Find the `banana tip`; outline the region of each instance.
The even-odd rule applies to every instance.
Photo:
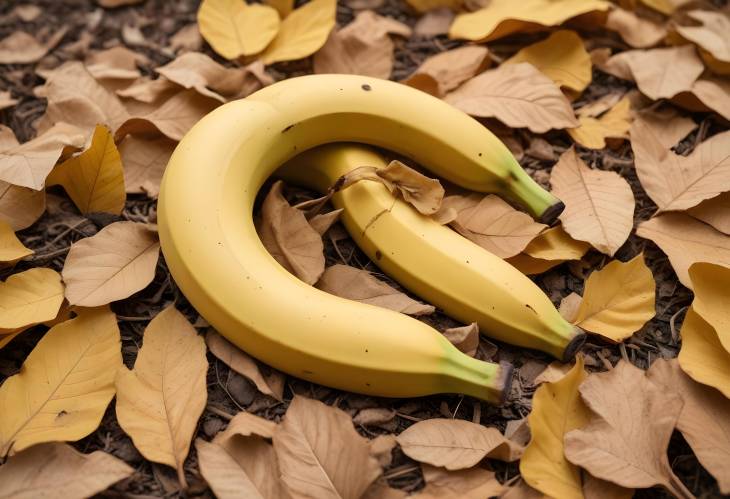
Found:
[[[559,216],[565,209],[565,205],[562,201],[558,201],[547,208],[545,210],[540,217],[539,222],[549,225],[553,225],[557,220]]]
[[[497,385],[499,388],[501,396],[500,395],[499,405],[505,405],[511,391],[512,381],[514,370],[513,365],[505,361],[500,361],[500,374]]]
[[[586,340],[587,336],[585,332],[581,328],[575,327],[576,334],[569,343],[566,348],[563,355],[562,362],[567,363],[571,361],[582,347]]]

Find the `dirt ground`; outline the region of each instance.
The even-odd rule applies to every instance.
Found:
[[[165,64],[171,58],[159,49],[180,28],[196,21],[197,0],[149,0],[138,6],[104,10],[89,0],[48,0],[31,2],[43,8],[43,14],[33,22],[20,25],[10,13],[20,2],[13,0],[0,3],[0,39],[20,28],[35,34],[69,28],[58,48],[40,64],[54,66],[64,60],[83,57],[78,48],[88,38],[91,50],[122,44],[122,26],[129,25],[139,27],[149,43],[147,47],[132,47],[148,56],[153,65]],[[456,417],[503,429],[508,421],[527,416],[534,388],[530,382],[552,360],[542,353],[515,348],[495,342],[497,350],[483,337],[479,357],[512,362],[517,368],[509,403],[497,408],[457,394],[410,399],[375,398],[338,391],[289,377],[284,395],[288,401],[295,392],[319,399],[353,414],[362,408],[385,407],[397,410],[395,419],[382,427],[358,427],[358,431],[371,438],[383,432],[400,432],[416,421],[433,417]],[[615,257],[625,261],[643,250],[657,282],[657,316],[623,345],[611,345],[592,336],[583,349],[589,370],[602,370],[622,357],[645,369],[657,357],[675,357],[678,351],[678,329],[692,295],[679,283],[666,257],[651,242],[632,236]],[[16,270],[45,265],[60,271],[69,246],[78,239],[93,235],[104,226],[119,219],[156,222],[155,202],[140,195],[129,195],[122,217],[106,215],[82,217],[61,190],[50,189],[48,212],[34,225],[18,234],[23,243],[36,252],[32,259],[20,263]],[[84,453],[102,448],[135,467],[137,474],[104,492],[103,497],[181,497],[173,470],[145,461],[116,422],[113,402],[96,432],[73,445]],[[201,419],[197,432],[210,438],[238,411],[246,410],[268,419],[280,420],[287,406],[259,393],[249,382],[209,354],[208,406]],[[150,318],[172,301],[204,332],[205,324],[174,284],[161,257],[153,283],[146,290],[112,306],[120,319],[125,363],[131,368],[142,340],[142,333]],[[44,113],[45,102],[33,96],[33,88],[43,82],[30,65],[0,66],[0,89],[11,89],[20,102],[16,107],[0,111],[0,122],[11,127],[21,142],[34,136],[33,122]],[[583,159],[596,168],[616,171],[629,181],[637,201],[636,222],[648,219],[656,208],[638,184],[629,144],[625,141],[619,148],[599,151],[579,150]],[[675,432],[669,448],[671,468],[697,497],[719,497],[719,491],[713,478],[704,471],[679,432]],[[593,251],[587,258],[589,265],[563,264],[535,279],[556,304],[572,291],[582,293],[583,271],[600,267],[605,257]],[[396,64],[391,78],[398,81],[412,72],[425,57],[460,44],[444,38],[396,40]],[[44,331],[41,327],[18,338],[0,353],[0,382],[17,371]],[[419,465],[396,450],[391,466],[384,472],[391,486],[414,492],[424,485]],[[376,271],[376,266],[348,239],[337,242],[339,252],[326,237],[327,264],[344,263]],[[581,98],[589,101],[618,87],[629,88],[633,85],[594,70],[594,81]],[[190,486],[187,497],[213,497],[198,471],[195,451],[192,447],[185,471]],[[695,115],[699,128],[679,146],[679,152],[689,152],[701,138],[720,126],[711,115]],[[413,26],[417,17],[402,1],[388,0],[375,10]],[[310,59],[272,66],[269,71],[277,80],[311,71]],[[492,42],[488,47],[497,57],[509,54],[538,35],[522,36]],[[545,184],[552,163],[525,154],[520,163],[537,179]],[[489,461],[501,481],[507,481],[519,474],[516,464]],[[558,154],[571,145],[565,132],[551,132],[544,137]],[[619,39],[584,32],[580,34],[595,46],[623,47]],[[458,324],[440,312],[423,320],[441,330]],[[338,24],[350,22],[354,12],[342,1],[338,7]],[[659,489],[637,491],[636,498],[669,497]],[[518,130],[514,136],[527,148],[531,133]],[[226,62],[207,48],[206,53],[220,62]],[[315,195],[292,189],[290,195]],[[0,277],[4,280],[11,271],[2,271]],[[153,74],[149,65],[143,73]]]

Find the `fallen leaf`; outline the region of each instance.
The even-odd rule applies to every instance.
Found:
[[[725,79],[715,78],[707,76],[703,76],[696,80],[688,91],[679,93],[672,98],[672,102],[687,109],[692,111],[707,112],[714,111],[725,119],[730,121],[730,83]]]
[[[667,390],[678,392],[684,402],[676,426],[682,433],[702,465],[706,469],[718,480],[719,489],[722,494],[730,494],[730,474],[727,467],[730,462],[730,400],[724,397],[717,391],[694,381],[682,371],[676,359],[658,359],[651,366],[647,374],[651,381]]]
[[[560,314],[568,321],[572,323],[576,320],[579,308],[583,299],[581,296],[574,292],[572,292],[565,297],[561,299],[559,310]]]
[[[564,455],[563,439],[566,433],[574,429],[583,427],[589,420],[590,412],[581,399],[577,389],[588,376],[584,369],[582,356],[577,356],[575,366],[558,381],[544,383],[537,388],[532,401],[532,411],[528,417],[532,437],[524,452],[520,464],[520,472],[524,480],[532,487],[551,497],[583,499],[580,469],[567,461]]]
[[[158,198],[161,180],[170,157],[177,143],[165,137],[148,140],[142,139],[135,136],[128,136],[119,147],[119,152],[124,170],[124,185],[127,193],[145,193],[152,198]]]
[[[65,27],[57,31],[52,35],[45,42],[41,43],[34,36],[22,31],[16,31],[1,40],[0,41],[0,64],[27,64],[37,62],[47,54],[49,50],[55,47],[65,35],[68,29]]]
[[[704,201],[694,207],[687,210],[688,214],[710,225],[717,230],[727,235],[730,235],[730,191],[715,197]],[[0,215],[2,210],[2,201],[0,201]]]
[[[458,470],[473,467],[486,457],[511,462],[520,458],[523,448],[504,437],[498,429],[458,419],[441,419],[435,418],[417,422],[398,435],[397,440],[405,454],[416,461],[446,468],[448,470]]]
[[[619,342],[629,337],[655,316],[655,294],[656,284],[651,271],[646,265],[642,253],[625,263],[615,260],[606,265],[603,269],[592,272],[585,281],[584,293],[573,323],[583,329],[600,335],[614,342]]]
[[[280,401],[283,401],[283,391],[284,387],[283,376],[279,373],[264,377],[254,359],[231,343],[214,330],[210,329],[206,335],[206,343],[211,352],[214,355],[232,369],[254,383],[259,391]]]
[[[688,134],[698,126],[693,120],[684,116],[680,116],[675,110],[669,110],[669,112],[659,112],[646,110],[637,114],[633,122],[633,128],[637,129],[641,127],[646,129],[658,143],[662,145],[665,153],[688,135]]]
[[[33,250],[25,247],[17,237],[12,227],[4,220],[0,219],[0,266],[11,266],[23,258],[33,254]]]
[[[564,441],[566,457],[571,463],[583,467],[595,477],[629,488],[646,488],[660,485],[679,498],[693,496],[673,473],[667,457],[667,447],[683,404],[680,397],[657,386],[649,381],[642,370],[625,361],[620,361],[612,371],[590,375],[580,386],[581,397],[592,412],[588,426],[568,432]]]
[[[146,56],[130,50],[123,46],[117,46],[112,48],[90,54],[85,61],[85,65],[87,70],[92,76],[98,80],[110,79],[115,80],[133,80],[141,76],[136,64],[146,62]]]
[[[325,234],[332,226],[335,223],[339,220],[340,216],[344,210],[344,208],[340,208],[326,213],[316,215],[308,220],[311,227],[321,236]]]
[[[436,307],[418,302],[393,288],[384,282],[379,280],[366,271],[345,265],[337,264],[327,268],[316,285],[321,290],[344,298],[386,308],[414,316],[432,314]]]
[[[290,206],[282,194],[283,182],[277,181],[266,196],[261,211],[262,220],[258,228],[259,234],[263,244],[269,253],[285,268],[300,279],[308,284],[314,284],[319,280],[325,270],[324,247],[321,237],[310,225],[301,211]]]
[[[635,202],[633,194],[627,181],[614,172],[591,169],[582,161],[573,148],[562,154],[558,162],[552,169],[550,180],[555,195],[565,203],[566,208],[559,217],[566,232],[575,239],[588,242],[595,248],[603,253],[613,256],[627,239],[633,226],[633,217]]]
[[[583,495],[585,499],[631,499],[634,495],[635,490],[622,487],[610,482],[593,477],[591,474],[582,469]]]
[[[276,9],[279,14],[280,18],[284,18],[290,14],[294,7],[294,0],[264,0],[264,4],[268,5]]]
[[[412,497],[416,499],[482,499],[499,495],[505,489],[496,478],[495,473],[478,467],[456,471],[450,471],[427,465],[422,465],[423,475],[427,486]]]
[[[81,499],[94,496],[102,492],[115,483],[133,475],[134,469],[115,457],[102,451],[97,451],[87,454],[82,454],[69,445],[57,442],[36,445],[12,457],[0,469],[0,497],[19,499],[35,499],[39,497],[62,497],[66,499]]]
[[[474,357],[477,351],[479,344],[479,328],[477,323],[472,323],[465,326],[450,328],[446,329],[443,333],[448,340],[461,351],[470,356]]]
[[[439,211],[444,194],[443,188],[438,180],[427,177],[397,160],[393,160],[384,168],[377,169],[375,173],[392,193],[397,191],[407,203],[411,204],[416,210],[425,215],[431,215]]]
[[[291,12],[282,22],[278,33],[262,54],[261,59],[265,65],[269,65],[278,62],[301,59],[310,56],[324,45],[330,32],[335,25],[336,0],[310,0],[309,2]]]
[[[438,53],[426,59],[403,83],[431,94],[438,97],[442,97],[447,93],[484,70],[492,63],[488,56],[489,52],[486,47],[477,45],[467,45],[450,50]]]
[[[455,16],[454,12],[449,7],[438,7],[428,11],[418,19],[414,27],[414,35],[422,37],[433,37],[439,35],[444,35],[448,34],[449,28]]]
[[[197,23],[192,23],[183,27],[170,37],[169,44],[169,48],[176,53],[192,51],[200,51],[202,47],[202,38]]]
[[[545,499],[545,495],[529,486],[522,478],[515,485],[508,487],[504,493],[500,495],[500,499]]]
[[[730,353],[724,349],[717,332],[711,325],[690,306],[686,315],[680,331],[682,343],[678,358],[679,363],[683,371],[696,381],[702,384],[718,389],[726,398],[730,398]]]
[[[670,15],[677,9],[691,1],[692,0],[640,0],[643,4],[648,6],[653,9],[666,15]]]
[[[730,237],[715,230],[710,226],[682,213],[670,212],[655,217],[639,224],[636,233],[639,237],[652,240],[667,256],[681,283],[692,290],[692,285],[688,272],[690,265],[695,262],[707,262],[726,266],[730,266]]]
[[[246,437],[254,435],[269,439],[273,438],[273,435],[277,425],[275,422],[263,418],[247,412],[239,412],[228,423],[226,430],[218,433],[215,437],[214,442],[222,445],[228,440],[232,438],[236,435]]]
[[[730,352],[730,310],[727,305],[730,294],[728,287],[730,283],[730,266],[723,266],[710,263],[695,263],[689,267],[689,275],[693,285],[694,297],[692,305],[693,309],[697,313],[714,328],[722,345],[729,354]]]
[[[606,22],[605,27],[610,30],[617,32],[626,43],[632,47],[637,48],[645,48],[652,47],[660,43],[667,36],[667,29],[663,26],[656,23],[648,19],[640,17],[635,13],[631,11],[617,7],[609,11]]]
[[[50,320],[56,317],[63,301],[64,288],[59,274],[52,269],[36,267],[10,276],[0,286],[0,332],[20,328]]]
[[[126,298],[146,287],[153,279],[158,258],[160,246],[157,234],[145,224],[128,221],[121,221],[110,224],[93,236],[82,239],[72,244],[65,261],[62,273],[66,286],[65,295],[70,304],[89,307],[105,304]]]
[[[116,95],[126,98],[124,102],[126,107],[130,109],[130,113],[135,114],[140,114],[138,109],[131,109],[137,106],[134,101],[149,104],[159,105],[167,100],[179,91],[180,87],[174,83],[165,78],[151,79],[149,77],[143,76],[125,88],[117,90]],[[148,111],[152,106],[139,106],[139,108]],[[133,98],[133,101],[128,100]]]
[[[395,435],[391,434],[382,434],[369,441],[369,448],[371,456],[375,458],[379,463],[381,467],[386,468],[392,463],[392,450],[396,447],[397,443]]]
[[[676,25],[674,28],[679,35],[701,47],[700,54],[710,69],[720,74],[730,74],[730,45],[727,41],[727,34],[730,30],[730,21],[727,16],[720,12],[715,12],[707,10],[693,10],[686,13],[688,17],[700,23],[700,26],[688,26]]]
[[[511,264],[527,275],[542,273],[568,260],[577,260],[583,257],[590,248],[589,244],[583,241],[578,241],[567,235],[561,224],[547,229],[536,236],[525,248],[523,252],[506,260]]]
[[[463,3],[459,0],[406,0],[408,4],[414,8],[418,12],[423,13],[428,12],[435,9],[446,7],[456,10]]]
[[[12,107],[16,105],[20,101],[17,99],[13,99],[11,95],[10,91],[0,91],[0,110]]]
[[[256,54],[265,49],[278,33],[280,26],[279,16],[276,10],[266,5],[258,4],[248,4],[242,0],[203,0],[197,13],[198,27],[202,36],[218,54],[228,59]]]
[[[294,497],[317,499],[327,497],[347,499],[358,499],[381,472],[379,464],[370,454],[367,440],[357,434],[349,416],[341,410],[326,405],[318,401],[295,395],[283,420],[274,433],[273,443],[279,463],[281,479]]]
[[[21,230],[31,226],[44,213],[46,204],[45,197],[45,192],[31,189],[27,187],[23,187],[0,181],[0,218],[8,222],[14,231]]]
[[[579,95],[590,83],[592,78],[590,56],[586,51],[582,40],[576,32],[568,30],[561,30],[553,33],[544,40],[526,47],[507,60],[503,64],[512,64],[526,62],[531,64],[537,69],[552,80],[560,87],[566,88]]]
[[[394,418],[396,414],[396,410],[380,407],[370,408],[361,409],[353,418],[353,422],[355,425],[368,426],[381,426],[391,422]],[[372,455],[372,446],[370,449]]]
[[[568,374],[574,366],[557,361],[553,361],[534,379],[533,384],[537,386],[543,383],[549,383],[553,384],[559,381]],[[568,296],[577,296],[580,298],[577,294],[573,293]],[[582,357],[580,362],[583,362]],[[561,303],[561,309],[562,307],[562,301]],[[533,409],[534,411],[534,404]]]
[[[172,304],[158,314],[149,324],[145,330],[143,343],[138,352],[133,371],[123,367],[118,371],[115,382],[117,390],[116,415],[121,427],[131,438],[135,446],[146,459],[171,466],[177,470],[179,482],[184,489],[186,485],[183,467],[198,420],[204,409],[207,401],[206,376],[208,365],[205,354],[205,342],[185,318]]]
[[[93,212],[103,212],[115,214],[120,214],[124,207],[126,196],[124,182],[124,173],[120,156],[115,144],[111,131],[105,125],[97,125],[94,131],[91,144],[83,153],[67,160],[55,168],[46,179],[47,186],[62,185],[82,214]]]
[[[0,455],[14,454],[37,443],[53,441],[76,441],[92,433],[99,425],[109,403],[114,396],[114,376],[122,364],[120,335],[115,316],[108,308],[87,309],[77,317],[54,326],[46,333],[27,357],[19,373],[8,378],[0,388],[0,412],[4,415],[0,420]]]
[[[493,117],[513,128],[525,127],[536,133],[543,133],[552,129],[573,128],[579,125],[568,100],[551,79],[541,73],[529,63],[518,63],[505,65],[479,74],[445,96],[444,100],[463,111],[476,117]]]
[[[568,133],[575,142],[589,149],[603,149],[606,145],[606,138],[616,138],[621,139],[628,138],[628,132],[631,126],[630,115],[630,102],[628,98],[624,97],[621,101],[600,117],[596,118],[591,116],[580,115],[578,119],[580,124],[579,128],[568,129]]]
[[[547,0],[526,0],[516,3],[510,0],[491,0],[488,6],[474,12],[457,15],[449,31],[449,38],[461,39],[482,42],[504,37],[513,33],[539,30],[544,27],[557,26],[574,17],[594,12],[606,12],[610,7],[610,3],[599,0],[566,0],[559,2]]]
[[[18,5],[13,9],[13,13],[19,17],[22,21],[27,22],[31,22],[37,18],[43,12],[41,8],[35,5],[30,5],[26,4],[24,5]]]

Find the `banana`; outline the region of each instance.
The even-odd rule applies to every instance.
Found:
[[[566,362],[572,358],[584,340],[585,334],[562,317],[545,294],[527,277],[513,266],[450,229],[419,213],[408,204],[395,196],[382,184],[370,181],[362,181],[334,194],[332,201],[337,208],[344,208],[342,219],[346,228],[358,245],[382,270],[418,296],[441,309],[450,316],[466,323],[477,322],[484,333],[501,341],[544,351]],[[371,148],[356,144],[328,144],[305,152],[288,161],[275,173],[287,181],[325,192],[342,176],[361,165],[384,167],[388,163]]]
[[[245,98],[219,107],[197,123],[176,147],[165,172],[158,202],[159,233],[163,252],[174,279],[190,302],[219,332],[244,350],[272,366],[304,379],[350,391],[386,396],[415,396],[446,392],[461,393],[498,403],[510,385],[511,367],[479,361],[459,352],[439,333],[422,322],[395,312],[339,298],[311,287],[292,276],[271,257],[260,242],[252,220],[253,205],[259,188],[275,169],[296,154],[324,143],[349,140],[384,146],[410,156],[439,175],[474,191],[498,191],[521,203],[547,223],[556,217],[563,205],[529,178],[504,146],[482,125],[444,102],[412,88],[389,81],[350,75],[311,75],[278,82]]]

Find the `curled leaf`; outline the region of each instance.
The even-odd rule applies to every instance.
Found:
[[[488,56],[489,52],[486,47],[477,45],[467,45],[436,54],[426,59],[403,83],[414,87],[436,96],[441,97],[461,84],[487,68],[491,62]]]

